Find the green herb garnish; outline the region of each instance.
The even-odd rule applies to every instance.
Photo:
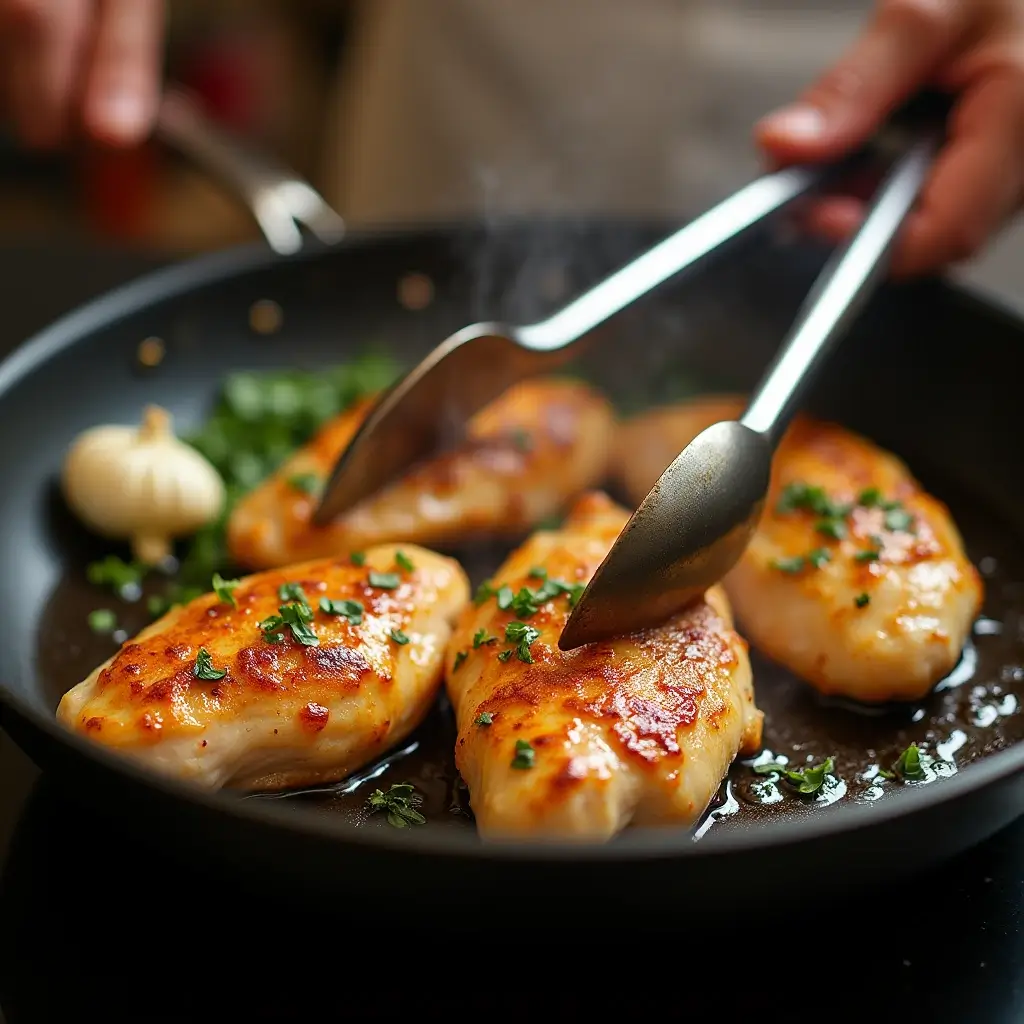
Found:
[[[784,515],[798,510],[809,511],[822,518],[843,518],[849,513],[850,507],[829,498],[823,487],[808,485],[802,482],[794,482],[784,487],[776,507],[777,514]]]
[[[460,651],[456,653],[453,663],[453,671],[457,671],[467,659],[468,655],[468,651]]]
[[[525,429],[517,428],[510,433],[510,437],[515,447],[521,452],[526,453],[532,450],[533,446],[533,438]]]
[[[366,557],[364,552],[356,551],[350,553],[349,558],[352,565],[359,567],[364,566]]]
[[[528,741],[520,739],[515,742],[515,753],[511,763],[511,767],[517,769],[529,769],[535,766],[535,750]]]
[[[400,577],[394,573],[383,573],[371,571],[368,578],[369,585],[379,589],[392,590],[398,588],[401,582]]]
[[[293,489],[314,496],[319,494],[321,490],[323,481],[319,475],[311,472],[306,472],[293,475],[288,478],[287,483]]]
[[[212,579],[211,588],[221,602],[229,605],[234,608],[237,607],[233,592],[238,586],[240,582],[238,579],[224,580],[219,573],[214,573]]]
[[[902,752],[893,766],[893,771],[905,781],[923,781],[927,776],[919,748],[913,742]]]
[[[806,557],[808,562],[815,568],[819,568],[831,560],[831,554],[829,550],[822,548],[817,548],[808,553]]]
[[[770,563],[771,567],[779,571],[789,574],[796,574],[802,571],[806,566],[806,560],[804,556],[794,556],[774,560]]]
[[[881,554],[880,550],[874,549],[867,549],[858,552],[853,555],[854,561],[860,563],[866,563],[877,560]]]
[[[483,582],[478,587],[474,595],[474,602],[478,607],[483,605],[490,597],[494,596],[496,592],[489,582]]]
[[[88,565],[86,572],[88,581],[94,585],[108,587],[118,596],[125,600],[133,600],[138,598],[140,585],[146,573],[146,568],[137,562],[128,563],[115,555],[109,555],[101,560]]]
[[[866,593],[861,593],[854,599],[854,603],[857,608],[862,608],[867,606],[870,601],[870,596]]]
[[[364,607],[359,601],[346,599],[338,600],[322,597],[319,603],[320,610],[325,614],[346,618],[352,626],[357,626],[363,621]]]
[[[319,640],[309,625],[313,618],[312,609],[302,601],[280,605],[277,615],[271,616],[259,623],[259,627],[263,632],[265,641],[276,644],[283,641],[286,629],[290,630],[295,640],[303,646],[319,646]]]
[[[506,626],[505,637],[507,641],[516,645],[515,651],[522,662],[529,664],[533,664],[533,658],[530,649],[531,644],[539,638],[540,631],[522,622],[512,621]]]
[[[547,569],[542,566],[536,566],[531,568],[528,574],[529,578],[535,579],[543,581],[547,579],[548,573]]]
[[[424,825],[427,819],[415,808],[423,802],[412,785],[407,783],[393,784],[386,793],[378,789],[371,794],[366,803],[372,812],[386,812],[388,824],[398,828],[403,828],[415,825]]]
[[[227,674],[227,669],[218,669],[213,666],[211,655],[204,647],[200,647],[198,651],[193,671],[194,676],[200,680],[213,681],[221,679]]]
[[[400,645],[405,645],[410,642],[409,637],[402,630],[395,628],[390,631],[389,636],[394,642]]]
[[[404,571],[411,572],[414,570],[414,563],[401,551],[396,551],[395,556],[395,562],[398,567]]]
[[[509,586],[504,585],[496,591],[497,603],[500,610],[508,610],[512,604],[515,597],[515,594]]]
[[[482,628],[474,634],[473,641],[473,648],[477,649],[482,646],[496,643],[499,640],[497,636],[489,634],[485,628]]]
[[[882,500],[882,495],[880,489],[876,487],[870,487],[861,491],[856,502],[861,506],[867,508],[875,507],[881,504]]]
[[[756,774],[777,774],[800,793],[806,795],[816,793],[824,785],[826,777],[834,773],[834,761],[833,757],[828,757],[820,764],[796,770],[779,763],[771,763],[752,766]]]
[[[914,517],[904,509],[896,508],[886,512],[884,520],[885,529],[895,532],[903,532],[910,531],[914,521]]]
[[[297,602],[301,602],[308,605],[308,599],[300,584],[296,582],[285,582],[278,587],[278,596],[280,601],[285,602],[293,601]]]
[[[819,521],[815,526],[816,531],[829,538],[835,540],[840,541],[846,538],[847,534],[847,528],[845,523],[842,519],[834,518],[827,518]]]
[[[507,662],[512,656],[516,652],[512,649],[508,649],[501,652],[497,655],[499,661],[503,662]]]
[[[117,627],[117,618],[115,613],[109,609],[96,609],[89,613],[87,620],[90,628],[95,634],[111,634]]]
[[[481,726],[490,726],[493,722],[493,715],[488,712],[481,712],[474,721],[474,724]]]

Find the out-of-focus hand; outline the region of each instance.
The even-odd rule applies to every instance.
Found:
[[[757,141],[776,165],[836,159],[866,140],[896,107],[923,86],[933,86],[953,94],[957,102],[949,124],[949,137],[894,253],[893,270],[900,275],[929,272],[973,256],[1024,201],[1024,0],[880,0],[870,24],[848,52],[804,93],[796,104],[774,113],[757,126]],[[848,236],[863,218],[863,203],[855,197],[838,196],[821,200],[809,213],[815,229],[836,241]]]
[[[81,133],[109,145],[131,145],[148,133],[157,110],[164,24],[163,0],[0,0],[0,92],[5,112],[19,138],[29,147],[54,147]]]

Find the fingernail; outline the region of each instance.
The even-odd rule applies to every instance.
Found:
[[[145,115],[144,103],[138,94],[126,91],[114,91],[104,97],[99,113],[107,128],[121,135],[132,135],[142,128]]]
[[[819,109],[809,106],[792,106],[773,113],[764,119],[759,127],[763,130],[767,129],[775,133],[785,135],[800,141],[809,141],[819,138],[823,133],[826,126],[826,119]]]

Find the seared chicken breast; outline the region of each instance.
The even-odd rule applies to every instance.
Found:
[[[311,525],[318,487],[373,405],[367,401],[336,418],[279,470],[238,503],[229,520],[227,536],[231,556],[242,566],[263,568],[360,549],[392,540],[439,546],[478,537],[517,536],[559,509],[579,492],[601,481],[605,474],[613,435],[613,411],[608,401],[587,384],[566,379],[548,379],[518,384],[484,409],[470,423],[464,445],[424,463],[324,528]]]
[[[468,788],[480,835],[486,839],[555,837],[592,843],[607,840],[629,824],[693,826],[702,816],[736,756],[759,750],[762,716],[755,705],[746,644],[733,629],[728,600],[720,587],[661,627],[563,654],[556,644],[571,607],[629,517],[601,493],[580,498],[561,530],[538,532],[511,555],[463,614],[447,653],[447,687],[457,715],[456,763]]]
[[[339,780],[407,736],[422,721],[441,687],[444,651],[454,622],[469,597],[468,582],[457,562],[417,547],[379,546],[367,551],[361,565],[342,559],[316,561],[254,575],[172,610],[139,634],[62,698],[56,715],[65,725],[96,742],[145,761],[152,769],[211,788],[273,789]]]
[[[919,699],[956,665],[983,598],[982,580],[965,553],[962,539],[946,507],[923,490],[900,459],[839,426],[802,416],[795,419],[776,453],[766,509],[750,547],[724,582],[745,637],[756,647],[825,693],[870,702]],[[621,430],[616,472],[632,501],[639,503],[664,469],[696,434],[715,421],[739,417],[745,404],[740,396],[716,396],[639,416]]]

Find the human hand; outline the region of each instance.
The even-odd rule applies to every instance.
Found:
[[[163,0],[0,0],[0,99],[18,137],[26,146],[51,149],[79,132],[109,145],[131,145],[141,140],[150,129],[157,110],[164,24]]]
[[[956,97],[948,127],[948,139],[897,244],[892,267],[900,275],[930,272],[973,256],[1024,201],[1024,0],[880,0],[870,24],[851,48],[792,105],[768,116],[755,129],[758,142],[775,165],[836,160],[868,139],[893,110],[921,88],[931,85]],[[864,202],[853,196],[824,197],[808,211],[812,228],[836,242],[852,234],[864,216]]]

